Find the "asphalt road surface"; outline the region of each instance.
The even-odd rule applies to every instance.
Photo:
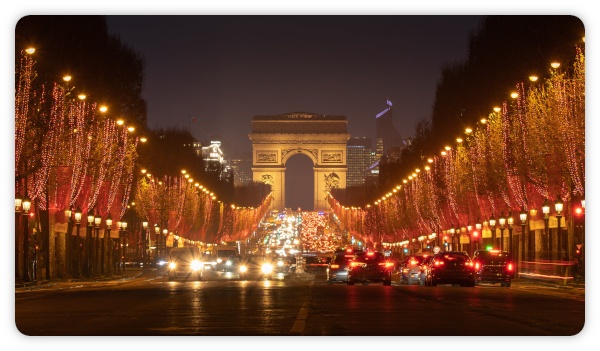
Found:
[[[585,297],[584,290],[569,290],[514,283],[513,287],[485,286],[466,288],[448,286],[428,287],[399,285],[385,286],[378,284],[349,286],[343,285],[327,286],[322,275],[311,282],[300,284],[287,283],[280,279],[267,281],[260,279],[239,282],[235,277],[225,280],[193,282],[180,281],[168,282],[162,272],[147,272],[133,280],[92,283],[62,283],[34,289],[18,289],[15,298],[15,319],[18,330],[27,335],[575,335],[583,328]]]

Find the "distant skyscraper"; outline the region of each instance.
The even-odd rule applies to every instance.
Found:
[[[347,143],[347,167],[346,186],[358,186],[363,185],[367,174],[367,169],[371,164],[371,139],[366,137],[351,137]]]
[[[379,163],[383,155],[390,152],[393,147],[396,152],[404,147],[405,143],[402,137],[393,124],[393,111],[392,104],[388,98],[387,103],[388,107],[378,114],[376,116],[376,131],[377,135],[375,157],[371,165],[368,170],[370,174],[368,175],[375,175],[379,173]]]
[[[249,183],[253,181],[253,177],[252,166],[253,162],[252,157],[253,156],[252,152],[247,152],[241,153],[235,153],[230,159],[230,165],[234,173],[234,183],[237,187],[239,185],[244,185]]]

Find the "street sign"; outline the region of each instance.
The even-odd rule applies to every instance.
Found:
[[[576,245],[577,249],[580,250],[582,246],[583,245]]]
[[[433,253],[437,253],[436,254],[440,252],[440,247],[436,246],[437,247],[434,247],[433,251],[435,252]]]

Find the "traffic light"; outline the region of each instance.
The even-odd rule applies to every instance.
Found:
[[[576,206],[574,209],[574,215],[577,216],[581,216],[583,214],[583,210],[580,206]]]
[[[444,236],[444,245],[447,246],[448,245],[447,240],[448,240],[447,236]]]
[[[404,250],[404,253],[408,253],[408,249],[406,247]]]
[[[575,250],[575,254],[578,258],[581,253],[581,245],[576,245]]]
[[[476,238],[478,237],[479,233],[476,231],[473,232],[473,237]]]

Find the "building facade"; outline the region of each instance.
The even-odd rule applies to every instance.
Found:
[[[347,143],[347,168],[348,166],[346,185],[349,186],[360,186],[364,184],[367,173],[367,169],[371,164],[371,139],[366,137],[351,137]]]

